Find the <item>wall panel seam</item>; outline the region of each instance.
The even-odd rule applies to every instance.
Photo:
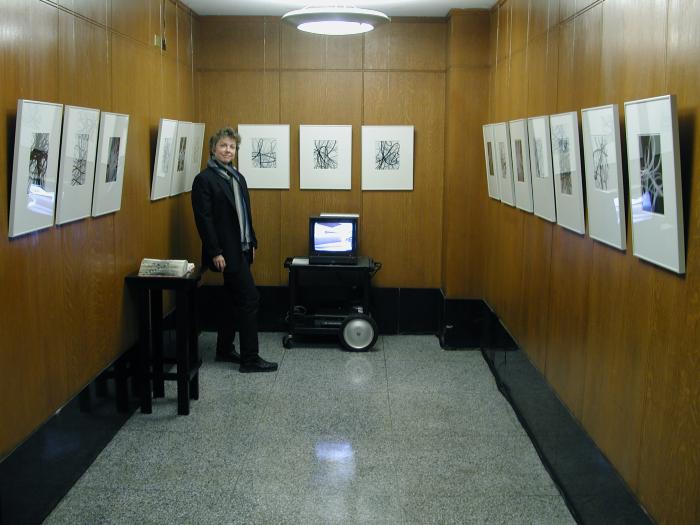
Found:
[[[152,47],[148,43],[133,37],[133,36],[123,33],[115,29],[111,26],[87,17],[64,6],[58,4],[50,0],[38,0],[38,1],[76,18],[99,28],[104,29],[110,32],[110,34],[116,34],[148,48]]]
[[[447,73],[458,71],[477,71],[490,70],[492,66],[490,65],[481,65],[477,66],[452,66],[447,69],[446,72]]]
[[[110,29],[108,25],[102,23],[89,18],[66,7],[58,4],[49,0],[37,0],[41,3],[43,3],[60,11],[73,16],[84,21],[88,22],[101,28]]]
[[[311,72],[316,73],[320,72],[329,73],[358,73],[362,72],[391,73],[428,73],[443,74],[447,72],[447,69],[372,69],[350,68],[341,69],[319,68],[225,68],[205,68],[198,68],[197,71],[201,73],[225,73],[229,72],[248,73],[268,73]],[[478,68],[482,69],[484,68],[488,69],[489,66],[475,66],[474,69]]]
[[[179,8],[187,12],[188,14],[197,16],[199,19],[199,15],[198,15],[188,6],[180,0],[177,0],[175,4],[176,4],[176,8]],[[115,1],[117,0],[113,0],[111,1]]]
[[[558,25],[564,24],[572,21],[585,13],[590,10],[603,3],[605,0],[597,0],[564,19],[559,20]]]
[[[362,42],[362,48],[361,63],[362,67],[361,74],[361,107],[360,112],[361,126],[365,123],[365,67],[366,45],[366,39],[363,35]],[[360,221],[364,213],[364,193],[361,188],[362,188],[361,165],[360,168],[360,184],[359,207]],[[360,144],[362,141],[362,130],[360,127]],[[360,222],[359,226],[361,235],[362,222]]]

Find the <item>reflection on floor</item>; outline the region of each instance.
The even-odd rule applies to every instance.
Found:
[[[416,523],[518,523],[563,524],[575,522],[507,401],[502,397],[480,352],[441,350],[435,336],[383,336],[369,353],[348,353],[333,347],[283,349],[280,334],[261,333],[261,356],[280,363],[277,373],[238,374],[237,365],[213,362],[215,334],[203,333],[200,342],[205,362],[200,372],[200,399],[193,402],[190,416],[177,416],[174,386],[168,382],[165,399],[155,400],[153,415],[134,414],[44,523],[239,523],[243,524]]]

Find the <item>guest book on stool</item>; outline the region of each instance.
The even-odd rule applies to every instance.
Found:
[[[182,277],[194,269],[194,264],[190,263],[186,260],[167,260],[144,258],[141,263],[138,275],[141,276],[166,277]]]

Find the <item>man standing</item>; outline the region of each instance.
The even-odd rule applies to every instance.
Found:
[[[255,254],[257,243],[252,223],[249,194],[245,178],[232,166],[241,138],[230,126],[221,129],[211,137],[209,143],[211,156],[206,168],[195,177],[192,188],[192,205],[196,224],[202,243],[202,263],[211,270],[223,273],[226,298],[226,304],[222,305],[223,315],[217,338],[217,359],[236,362],[238,357],[233,348],[234,328],[231,322],[236,321],[240,337],[240,373],[277,371],[277,364],[268,362],[258,356],[257,314],[259,305],[259,295],[250,270]]]

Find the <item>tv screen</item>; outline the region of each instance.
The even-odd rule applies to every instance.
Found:
[[[309,223],[309,255],[349,255],[353,256],[357,255],[358,247],[358,217],[318,216],[316,217],[311,217]]]

